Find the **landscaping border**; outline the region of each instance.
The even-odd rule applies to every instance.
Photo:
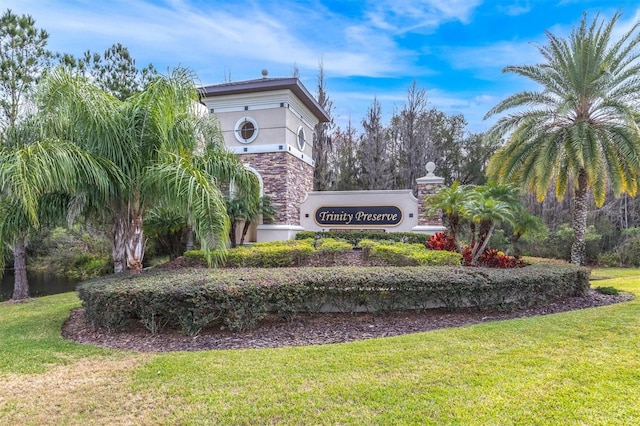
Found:
[[[134,321],[139,321],[154,335],[166,328],[177,329],[189,335],[196,335],[205,327],[217,324],[231,330],[244,330],[253,328],[270,312],[290,319],[297,313],[342,312],[384,312],[404,310],[419,310],[443,307],[451,310],[471,307],[496,310],[512,310],[526,308],[558,299],[586,294],[589,287],[589,271],[585,268],[568,265],[538,264],[509,270],[498,269],[432,266],[418,267],[387,267],[281,268],[273,269],[247,268],[215,270],[211,269],[194,269],[149,271],[140,275],[113,276],[89,281],[78,286],[79,297],[83,302],[87,319],[94,328],[125,329]]]

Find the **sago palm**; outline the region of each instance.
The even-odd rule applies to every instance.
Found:
[[[585,13],[580,23],[566,40],[547,32],[548,43],[538,48],[545,61],[536,65],[508,66],[504,70],[530,79],[541,86],[540,90],[516,93],[501,102],[487,113],[487,117],[511,111],[500,118],[488,133],[488,137],[506,137],[506,144],[491,160],[488,169],[488,176],[503,182],[515,183],[535,192],[540,201],[544,199],[551,185],[555,183],[555,194],[560,200],[572,187],[574,200],[573,224],[574,234],[571,256],[572,263],[585,264],[585,236],[588,194],[592,191],[597,207],[604,203],[607,187],[611,188],[615,194],[627,193],[633,195],[637,193],[640,170],[640,133],[638,127],[640,92],[640,67],[638,47],[640,37],[637,33],[639,24],[635,24],[617,40],[612,40],[615,25],[621,15],[615,14],[609,22],[600,22],[597,16],[590,24]]]

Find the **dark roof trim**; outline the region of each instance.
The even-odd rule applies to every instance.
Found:
[[[204,98],[219,96],[259,92],[265,92],[286,89],[291,90],[318,119],[321,122],[327,122],[331,119],[328,114],[308,91],[298,78],[265,78],[253,80],[228,83],[202,87],[201,92]]]

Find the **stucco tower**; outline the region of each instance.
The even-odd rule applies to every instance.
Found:
[[[250,170],[258,176],[263,195],[270,197],[278,212],[276,219],[268,223],[259,223],[254,232],[250,232],[249,241],[270,241],[291,239],[300,229],[300,205],[307,193],[313,190],[313,177],[314,171],[313,152],[315,140],[314,129],[317,123],[329,121],[328,115],[297,78],[269,78],[261,79],[229,83],[204,87],[202,101],[212,114],[216,115],[220,123],[226,145],[241,158]]]

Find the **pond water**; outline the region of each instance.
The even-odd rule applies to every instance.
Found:
[[[30,295],[32,297],[44,296],[74,291],[78,282],[62,276],[56,276],[44,273],[28,273],[28,279]],[[0,284],[0,301],[9,300],[13,294],[14,278],[13,271],[5,271]]]

